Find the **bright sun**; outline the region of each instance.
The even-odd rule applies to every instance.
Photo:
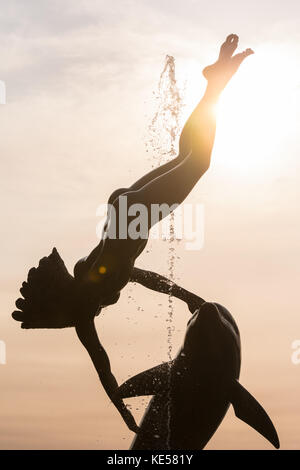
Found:
[[[291,49],[286,46],[265,45],[255,49],[255,54],[247,58],[224,92],[217,107],[218,124],[215,150],[218,154],[218,164],[228,171],[242,173],[271,171],[284,163],[284,155],[280,154],[280,150],[290,132],[295,130],[300,98],[297,65]],[[192,81],[190,93],[194,91],[194,100],[199,93],[199,84]],[[186,87],[190,86],[190,79]]]

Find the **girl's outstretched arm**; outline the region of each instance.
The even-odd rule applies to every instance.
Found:
[[[106,392],[120,413],[128,428],[134,432],[138,432],[139,429],[134,419],[134,418],[121,399],[115,399],[114,394],[118,387],[117,381],[111,371],[109,359],[105,350],[99,340],[93,319],[81,323],[76,326],[76,332],[81,342],[86,349],[94,365],[100,380]]]
[[[192,313],[204,303],[205,303],[205,300],[198,296],[179,286],[175,283],[167,278],[161,275],[154,272],[141,269],[134,267],[132,273],[130,280],[132,282],[136,282],[152,290],[170,295],[179,299],[183,301],[187,304],[190,311]]]

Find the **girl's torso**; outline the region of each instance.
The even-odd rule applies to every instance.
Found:
[[[129,191],[127,188],[122,188],[113,192],[108,201],[108,205],[107,219],[104,227],[101,241],[88,256],[79,260],[74,267],[74,275],[76,279],[82,282],[94,282],[99,290],[99,296],[104,303],[103,305],[108,305],[116,302],[120,296],[120,292],[129,281],[135,260],[144,249],[147,243],[148,239],[132,239],[128,238],[123,239],[117,238],[110,238],[108,234],[108,228],[111,221],[111,209],[113,206],[116,210],[116,216],[118,219],[119,213],[117,202],[119,197]]]

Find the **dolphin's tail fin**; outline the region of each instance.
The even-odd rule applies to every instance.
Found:
[[[168,379],[173,361],[170,361],[159,365],[138,374],[124,382],[117,390],[114,394],[114,398],[126,398],[139,396],[154,395],[159,394],[166,393],[168,389]]]
[[[270,418],[266,412],[254,397],[236,380],[232,385],[230,399],[237,417],[252,427],[272,443],[273,446],[278,449],[280,446],[279,439],[275,428]]]

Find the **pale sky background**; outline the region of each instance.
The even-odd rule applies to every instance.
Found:
[[[299,197],[300,191],[298,130],[300,119],[300,4],[294,0],[208,1],[121,0],[108,2],[100,0],[27,0],[6,2],[1,0],[0,37],[0,77],[7,85],[7,105],[0,105],[0,124],[2,220],[1,229],[2,254],[0,338],[7,344],[7,365],[0,365],[0,449],[127,449],[133,437],[103,391],[89,359],[72,330],[52,331],[23,331],[10,317],[19,288],[29,269],[55,245],[71,270],[76,260],[90,251],[96,243],[96,209],[115,188],[127,186],[151,168],[151,159],[145,150],[147,128],[155,107],[153,96],[166,54],[175,55],[179,86],[186,84],[186,114],[198,102],[205,84],[200,69],[216,59],[219,46],[228,33],[240,34],[240,48],[252,47],[255,52],[229,86],[220,105],[217,137],[211,168],[194,189],[186,202],[205,204],[205,243],[201,252],[186,251],[182,242],[178,244],[175,275],[182,285],[209,300],[222,303],[231,311],[240,327],[243,351],[241,382],[265,406],[277,428],[283,449],[298,449],[300,442],[300,367],[291,363],[291,343],[300,337]],[[108,309],[97,320],[99,335],[110,356],[113,371],[120,382],[133,374],[167,359],[167,297],[130,285],[123,292],[118,304]],[[207,449],[271,449],[270,444],[254,431],[235,417],[231,408]],[[165,241],[150,242],[151,252],[141,256],[136,265],[167,274],[168,245]],[[175,353],[182,340],[189,315],[184,305],[175,301],[173,345]],[[145,406],[142,399],[131,400],[135,417],[140,418]]]

